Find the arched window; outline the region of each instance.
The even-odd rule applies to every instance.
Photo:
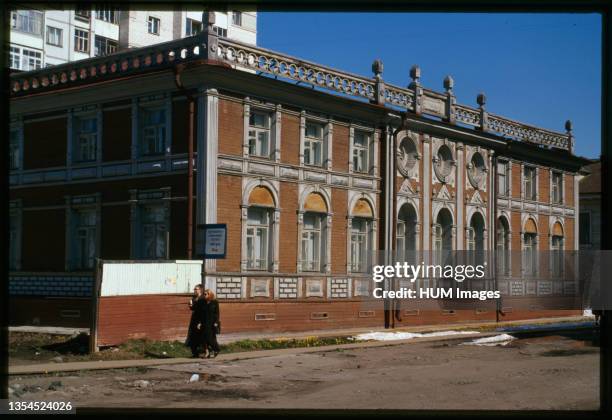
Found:
[[[246,232],[246,261],[247,269],[252,270],[270,270],[271,266],[272,244],[272,226],[274,203],[274,198],[268,189],[262,186],[258,186],[253,189],[249,197],[249,207],[247,211]]]
[[[531,276],[535,276],[537,273],[537,227],[535,221],[531,218],[526,221],[523,234],[523,265],[526,275]]]
[[[416,229],[417,225],[417,215],[413,206],[409,204],[404,204],[401,208],[398,217],[396,231],[396,255],[399,261],[414,262],[416,257],[415,253],[416,249],[417,233]]]
[[[300,250],[301,256],[301,269],[304,271],[321,271],[325,263],[326,238],[327,238],[326,230],[328,209],[324,199],[319,193],[310,193],[306,199],[304,206],[303,223],[301,237],[301,246]]]
[[[372,210],[368,202],[363,199],[359,199],[355,204],[352,210],[351,215],[350,237],[351,243],[350,251],[351,271],[358,273],[368,271],[371,259],[370,256],[372,248],[372,236],[373,214]]]
[[[563,258],[564,240],[563,228],[559,222],[555,222],[553,226],[552,232],[551,243],[551,269],[553,277],[558,277],[562,276],[563,272],[564,264]]]
[[[468,229],[467,240],[467,244],[468,256],[471,263],[473,265],[481,264],[484,256],[484,228],[485,226],[483,216],[479,213],[474,213],[471,218],[470,225]]]
[[[436,263],[442,265],[445,260],[449,257],[452,250],[452,215],[448,209],[444,208],[439,212],[435,222],[433,231],[434,235],[434,247]]]
[[[510,270],[510,233],[508,221],[505,217],[499,217],[497,225],[497,236],[496,240],[497,256],[497,272],[501,275],[508,275]]]

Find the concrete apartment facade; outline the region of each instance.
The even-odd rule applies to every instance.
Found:
[[[9,53],[9,67],[14,70],[27,71],[78,60],[110,54],[132,48],[137,48],[170,41],[193,35],[202,28],[202,11],[181,10],[163,11],[116,10],[98,7],[77,10],[58,10],[50,8],[38,10],[30,9],[11,10],[10,48]],[[229,10],[225,12],[215,12],[215,30],[222,36],[255,45],[257,40],[257,12]]]
[[[455,103],[452,78],[445,79],[442,93],[421,86],[419,67],[413,67],[408,89],[384,84],[382,62],[373,62],[373,77],[361,77],[218,36],[211,22],[202,34],[170,43],[11,76],[11,162],[10,188],[11,222],[11,315],[14,322],[32,323],[31,301],[39,299],[37,321],[89,325],[95,260],[178,260],[194,258],[195,229],[188,229],[188,206],[192,206],[194,224],[227,223],[227,258],[206,261],[202,282],[214,290],[221,301],[224,331],[293,330],[381,325],[390,321],[382,309],[364,309],[373,287],[367,257],[374,250],[418,251],[489,250],[527,252],[525,259],[508,256],[494,281],[504,297],[503,307],[435,306],[418,309],[402,307],[394,322],[399,325],[496,319],[501,308],[505,320],[560,314],[559,310],[519,308],[517,301],[564,295],[573,286],[552,274],[551,264],[536,252],[578,250],[578,176],[585,159],[575,156],[570,122],[563,134],[531,126],[488,113],[485,95],[478,95],[478,108]],[[184,306],[185,295],[118,296],[103,304],[113,308],[105,322],[121,324],[135,304],[156,309],[147,314],[151,337],[166,338],[159,326],[168,322],[164,315]],[[193,139],[195,169],[191,203],[188,187],[189,138]],[[190,108],[194,113],[194,129],[189,133]]]

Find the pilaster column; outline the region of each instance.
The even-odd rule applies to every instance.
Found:
[[[464,195],[465,197],[465,145],[459,141],[456,146],[457,160],[458,164],[456,166],[457,173],[456,180],[456,204],[457,208],[456,215],[457,219],[456,223],[457,227],[457,238],[456,249],[461,250],[465,249],[465,240],[464,236],[465,232],[464,225],[464,212],[466,205]]]
[[[431,251],[431,170],[431,139],[429,135],[423,133],[423,173],[422,186],[423,193],[422,197],[423,201],[423,251]]]

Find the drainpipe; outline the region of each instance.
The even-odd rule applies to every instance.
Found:
[[[498,191],[497,178],[497,153],[494,153],[492,159],[491,167],[492,177],[490,189],[492,203],[491,204],[491,213],[490,220],[492,221],[490,224],[491,228],[490,230],[492,249],[493,256],[492,261],[492,271],[494,278],[494,290],[498,290],[498,279],[497,264],[498,260],[497,243],[497,231],[498,227],[497,225],[498,221],[497,212],[497,195]],[[500,322],[501,300],[501,295],[500,298],[496,300],[496,322]]]
[[[187,217],[187,259],[192,259],[193,253],[193,175],[194,169],[193,165],[194,155],[194,118],[195,108],[193,95],[183,86],[181,78],[182,71],[185,67],[180,65],[175,67],[175,83],[177,87],[187,98],[189,105],[188,153],[188,168]]]

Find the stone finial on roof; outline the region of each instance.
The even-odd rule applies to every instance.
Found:
[[[373,61],[372,66],[372,71],[377,79],[381,77],[384,68],[382,60],[378,59],[377,59]]]
[[[447,93],[448,93],[452,92],[454,85],[454,80],[451,75],[447,75],[444,80],[443,83],[443,85]]]
[[[417,65],[413,65],[410,70],[410,76],[413,81],[412,83],[417,84],[419,84],[420,83],[421,71],[420,67]]]
[[[571,120],[567,120],[565,123],[565,128],[567,133],[570,135],[573,129],[573,124]]]
[[[484,108],[484,107],[486,103],[486,96],[484,92],[482,92],[477,95],[477,104],[478,104],[480,108]]]

